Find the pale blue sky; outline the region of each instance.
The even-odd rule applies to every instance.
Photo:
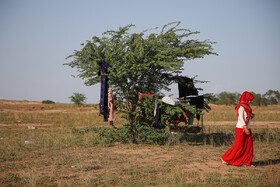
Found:
[[[68,61],[64,59],[75,50],[81,48],[80,44],[90,39],[95,35],[99,36],[107,30],[116,30],[121,26],[125,26],[129,24],[135,24],[136,28],[131,31],[139,32],[145,29],[156,27],[161,27],[165,24],[175,21],[181,21],[181,27],[187,28],[193,31],[200,31],[196,38],[200,40],[210,40],[218,43],[212,47],[220,56],[205,56],[205,58],[186,62],[183,74],[192,77],[197,76],[197,80],[207,80],[211,82],[197,85],[205,90],[201,93],[219,93],[223,91],[234,92],[252,91],[263,94],[269,89],[280,90],[280,0],[274,0],[160,0],[101,0],[75,0],[0,0],[0,99],[6,99],[40,101],[48,99],[58,102],[70,102],[69,97],[75,92],[84,93],[88,99],[86,103],[99,103],[99,85],[88,87],[83,84],[83,80],[71,77],[72,74],[77,75],[76,70],[62,64]],[[176,97],[178,93],[177,88],[174,84],[170,93]]]

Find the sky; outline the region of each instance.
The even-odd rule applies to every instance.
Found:
[[[270,89],[280,91],[280,0],[274,0],[156,0],[98,0],[50,0],[46,1],[40,0],[0,0],[0,99],[15,100],[44,101],[48,99],[56,102],[67,103],[71,102],[69,98],[74,92],[83,93],[87,98],[87,103],[99,103],[100,83],[93,86],[84,86],[84,80],[72,76],[77,74],[77,70],[63,64],[72,61],[65,58],[81,48],[81,44],[95,36],[102,36],[102,33],[108,30],[116,30],[129,24],[137,25],[131,32],[140,32],[146,29],[162,26],[170,22],[181,21],[180,27],[201,32],[194,37],[201,41],[208,40],[218,43],[213,45],[213,51],[219,54],[218,56],[213,55],[185,62],[184,70],[181,75],[192,77],[202,81],[210,81],[207,83],[195,85],[203,89],[199,94],[210,93],[217,94],[224,91],[241,93],[245,90],[263,94]],[[171,85],[171,91],[166,94],[178,97],[177,85]]]

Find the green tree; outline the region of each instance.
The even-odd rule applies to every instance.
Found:
[[[211,94],[209,94],[209,96],[208,103],[213,104],[217,104],[218,100],[218,99],[217,95]]]
[[[280,94],[278,90],[268,90],[264,95],[264,97],[268,100],[268,104],[280,104]]]
[[[252,105],[259,106],[266,106],[268,103],[268,99],[264,97],[264,95],[253,92],[251,92],[255,97],[252,103]]]
[[[236,92],[234,93],[226,92],[222,92],[217,95],[217,99],[216,103],[219,104],[229,105],[233,105],[237,104],[240,96],[240,94]]]
[[[140,92],[150,92],[154,94],[160,94],[160,90],[169,90],[168,86],[174,82],[174,78],[182,73],[184,62],[187,60],[202,58],[206,55],[217,54],[211,51],[213,42],[207,41],[200,41],[196,39],[189,39],[200,32],[193,32],[187,29],[179,28],[180,22],[174,22],[163,26],[159,33],[151,33],[152,30],[157,30],[158,28],[148,30],[138,33],[131,33],[127,32],[135,25],[128,25],[120,28],[116,31],[111,30],[104,33],[102,37],[93,36],[91,40],[86,41],[81,50],[75,50],[73,54],[68,57],[73,60],[65,64],[73,68],[77,68],[79,73],[77,77],[84,79],[86,85],[90,86],[100,82],[100,65],[101,61],[105,61],[109,68],[107,75],[109,79],[109,85],[114,92],[118,103],[126,103],[118,107],[126,113],[125,117],[128,121],[132,130],[135,126],[138,112],[138,108],[139,102],[137,93],[132,89],[135,84]]]
[[[80,106],[80,105],[84,104],[87,98],[86,98],[85,94],[74,92],[72,96],[69,97],[69,98],[71,101],[72,102]]]

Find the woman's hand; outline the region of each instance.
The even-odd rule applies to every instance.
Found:
[[[256,116],[255,115],[253,112],[251,115],[251,119],[252,119]]]
[[[245,132],[247,136],[251,135],[250,131],[246,128]]]
[[[251,135],[251,134],[248,128],[246,127],[248,126],[244,126],[243,128],[245,132],[245,133],[247,136]]]

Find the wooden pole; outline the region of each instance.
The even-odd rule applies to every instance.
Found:
[[[203,124],[203,115],[201,115],[201,119],[202,129],[202,135],[204,133],[203,130],[204,129]]]

